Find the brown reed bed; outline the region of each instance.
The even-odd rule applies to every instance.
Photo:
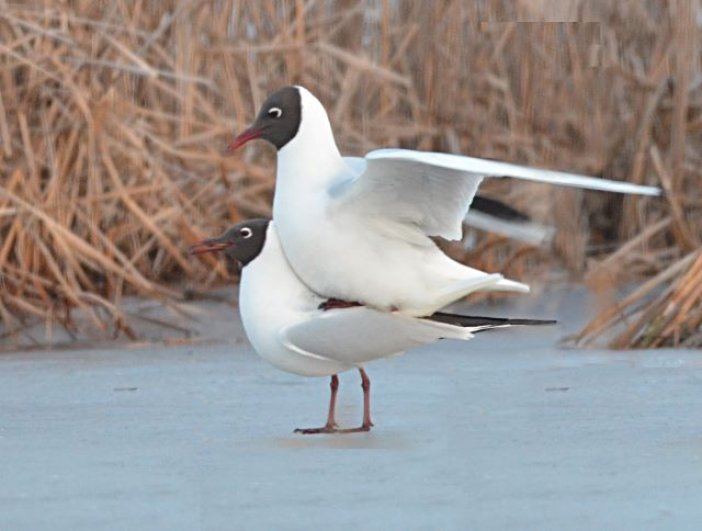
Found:
[[[615,339],[614,346],[657,346],[697,341],[700,324],[700,281],[698,252],[702,230],[700,29],[693,20],[700,1],[557,2],[371,1],[125,1],[108,2],[47,0],[13,3],[0,0],[0,313],[3,342],[17,341],[33,322],[64,326],[72,335],[137,334],[120,302],[129,294],[158,298],[175,309],[188,290],[231,278],[221,263],[206,255],[196,260],[187,255],[187,245],[240,219],[269,213],[274,173],[272,150],[258,146],[231,157],[222,150],[233,130],[241,130],[269,91],[289,82],[304,84],[324,100],[343,149],[353,155],[377,146],[399,146],[457,152],[664,186],[666,200],[646,200],[507,182],[489,183],[484,190],[561,229],[552,250],[541,250],[481,234],[473,251],[452,250],[476,266],[502,270],[533,282],[554,258],[577,276],[584,272],[603,292],[624,281],[647,279],[634,293],[602,314],[580,337],[589,341],[626,319],[626,330]],[[88,319],[77,324],[76,309]]]

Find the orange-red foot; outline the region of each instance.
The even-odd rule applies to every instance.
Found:
[[[319,304],[318,309],[325,311],[333,309],[340,309],[353,307],[362,306],[362,304],[354,301],[347,301],[331,298]]]
[[[332,425],[327,424],[327,425],[321,427],[315,428],[298,428],[294,430],[294,433],[305,434],[303,435],[316,434],[326,434],[335,433],[339,431],[336,424]]]
[[[336,430],[336,433],[343,434],[366,432],[371,431],[373,424],[372,422],[368,424],[363,424],[357,428],[341,429]]]

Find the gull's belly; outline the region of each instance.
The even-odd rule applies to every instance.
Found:
[[[347,370],[354,367],[337,362],[305,355],[289,348],[281,340],[281,331],[305,318],[306,313],[315,310],[319,301],[294,275],[285,261],[277,242],[271,241],[259,258],[244,269],[240,285],[239,307],[244,329],[251,344],[259,356],[280,370],[304,376],[326,376]],[[323,357],[325,353],[311,353]]]
[[[300,215],[287,223],[281,220],[277,225],[284,251],[293,269],[304,283],[320,296],[358,302],[384,310],[397,309],[411,313],[421,314],[423,309],[433,305],[436,292],[457,279],[444,276],[435,266],[437,249],[416,246],[404,241],[388,237],[369,226],[362,226],[345,223],[343,219],[325,222],[306,220],[308,216]],[[310,234],[309,227],[314,227],[314,234]]]
[[[246,334],[253,348],[261,358],[275,367],[283,371],[303,376],[327,376],[350,370],[353,366],[340,363],[330,360],[315,358],[301,354],[286,347],[279,339],[279,329],[272,327],[265,321],[251,313],[242,310],[242,320]]]

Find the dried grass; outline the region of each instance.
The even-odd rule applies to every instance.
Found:
[[[221,263],[205,255],[198,262],[187,256],[187,245],[242,218],[269,213],[273,181],[272,152],[267,148],[248,148],[243,155],[227,156],[222,150],[231,133],[244,127],[269,91],[289,82],[305,84],[326,103],[342,148],[356,154],[377,146],[401,146],[457,152],[665,186],[668,201],[654,201],[504,182],[488,185],[487,190],[536,217],[562,227],[554,252],[576,274],[588,265],[600,287],[647,274],[641,296],[663,290],[641,313],[670,307],[655,341],[649,332],[627,332],[616,346],[674,344],[700,335],[699,262],[692,259],[702,234],[700,29],[693,20],[700,1],[545,1],[535,2],[442,0],[437,2],[329,0],[263,1],[36,1],[10,3],[0,0],[0,313],[7,337],[39,319],[64,326],[75,334],[133,332],[120,308],[122,297],[131,293],[174,301],[195,281],[199,286],[230,278]],[[483,234],[476,250],[464,256],[475,265],[533,279],[534,267],[547,263],[552,254]],[[617,321],[629,306],[617,306],[584,332],[589,339]],[[77,307],[89,317],[90,329],[77,329],[71,314]],[[631,239],[620,251],[607,255],[624,239]]]

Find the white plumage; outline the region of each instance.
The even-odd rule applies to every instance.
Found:
[[[442,338],[471,339],[474,332],[487,327],[468,328],[361,307],[322,311],[318,306],[325,300],[308,289],[292,271],[282,251],[273,222],[268,225],[265,244],[259,255],[242,270],[239,305],[244,328],[253,347],[263,359],[282,370],[305,376],[322,376],[334,374],[358,367],[367,362],[402,353],[408,349],[432,342]]]
[[[450,302],[476,289],[527,292],[527,285],[468,268],[447,257],[429,237],[436,236],[458,240],[462,234],[462,224],[480,183],[485,176],[509,176],[547,183],[632,193],[657,194],[657,189],[486,160],[447,154],[395,149],[372,150],[364,159],[342,157],[337,148],[327,114],[320,102],[307,89],[296,87],[300,94],[301,119],[295,136],[278,150],[277,178],[273,211],[283,249],[293,269],[305,284],[318,294],[348,301],[356,301],[383,310],[395,310],[410,316],[428,315]]]

